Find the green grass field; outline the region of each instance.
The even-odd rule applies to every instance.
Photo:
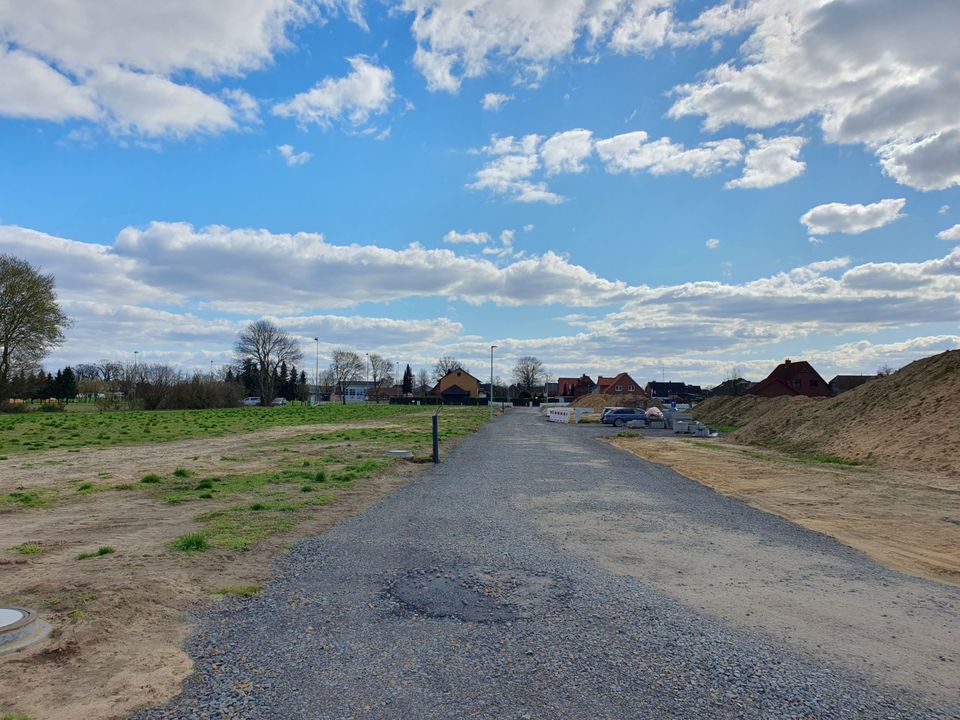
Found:
[[[248,432],[274,427],[371,421],[389,418],[401,418],[426,412],[424,407],[391,405],[331,405],[316,407],[299,406],[238,408],[209,410],[108,412],[102,413],[67,413],[53,414],[39,413],[0,415],[0,457],[44,450],[129,445],[224,435],[237,432]]]

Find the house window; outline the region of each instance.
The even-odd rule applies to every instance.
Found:
[[[817,380],[810,380],[809,384],[811,388],[815,387],[819,387],[819,384]]]
[[[622,385],[616,385],[615,387],[615,391],[620,392],[622,391],[623,387]]]
[[[628,391],[632,392],[636,389],[634,385],[629,385],[628,387]]]

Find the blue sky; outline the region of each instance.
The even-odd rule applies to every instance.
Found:
[[[960,339],[960,52],[947,31],[960,25],[960,7],[947,0],[875,1],[497,0],[246,0],[236,3],[172,1],[154,8],[112,0],[63,6],[42,0],[0,13],[0,246],[56,274],[60,298],[76,324],[47,365],[141,357],[195,368],[228,361],[235,333],[250,320],[268,316],[299,337],[311,358],[319,334],[321,356],[338,347],[381,353],[418,369],[449,353],[480,372],[492,343],[498,345],[498,373],[506,377],[518,355],[538,355],[554,376],[630,371],[641,382],[661,376],[714,384],[736,367],[755,380],[785,357],[810,359],[824,374],[869,372],[957,346]]]

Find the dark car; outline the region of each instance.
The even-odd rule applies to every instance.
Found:
[[[640,408],[618,408],[607,411],[602,417],[601,423],[608,424],[620,427],[633,420],[638,420],[646,423],[647,418],[644,409]]]

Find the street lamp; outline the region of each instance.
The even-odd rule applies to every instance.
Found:
[[[319,337],[314,338],[316,344],[315,379],[315,404],[319,406]]]
[[[498,346],[494,345],[491,345],[490,350],[491,359],[490,368],[490,378],[489,399],[488,401],[489,407],[490,418],[492,421],[494,412],[493,407],[494,383],[494,349]]]

